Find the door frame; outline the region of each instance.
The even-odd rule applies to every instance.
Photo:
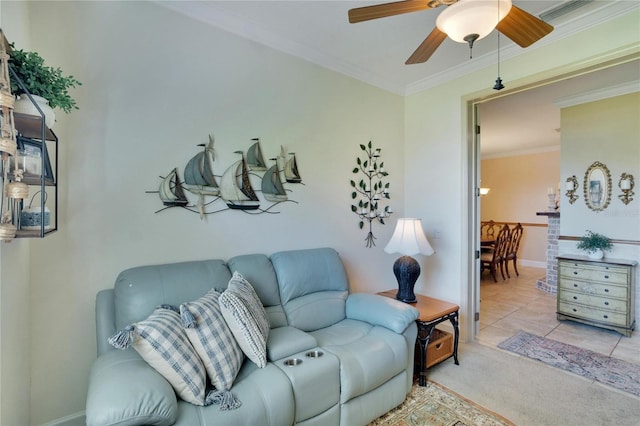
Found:
[[[461,301],[461,311],[468,320],[463,324],[462,331],[466,341],[474,341],[479,331],[479,317],[475,315],[480,312],[480,261],[476,257],[476,251],[480,251],[480,196],[479,198],[481,151],[479,127],[481,122],[478,108],[480,104],[493,100],[539,87],[608,68],[628,62],[640,59],[640,53],[632,48],[628,48],[604,54],[594,58],[532,75],[509,83],[512,88],[492,93],[487,90],[462,97],[463,147],[463,188],[464,194],[462,202],[463,216],[466,226],[462,227],[462,251],[467,254],[462,261],[462,276],[466,278],[467,286],[462,288]]]

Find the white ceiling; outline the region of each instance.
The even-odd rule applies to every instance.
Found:
[[[424,90],[478,69],[497,64],[498,37],[496,31],[474,44],[473,59],[469,59],[469,46],[447,39],[425,64],[405,65],[406,60],[435,26],[435,20],[443,7],[353,24],[348,24],[347,13],[351,8],[384,3],[386,1],[314,0],[300,0],[278,1],[262,0],[258,1],[158,1],[159,4],[201,21],[395,93],[406,95]],[[551,108],[556,98],[603,87],[603,82],[585,77],[565,91],[557,88],[540,92],[534,99],[531,91],[526,92],[529,97],[525,112],[517,98],[506,100],[518,94],[503,98],[492,107],[487,103],[481,117],[483,130],[482,141],[483,152],[519,151],[551,146],[559,144],[559,108]],[[639,8],[639,0],[583,0],[576,10],[549,21],[555,28],[553,32],[526,49],[531,50]],[[536,16],[568,1],[566,0],[513,0],[515,5]],[[500,57],[504,59],[521,54],[525,51],[502,35],[500,39]],[[640,67],[627,67],[621,78],[627,82],[631,79],[640,80]],[[514,127],[514,123],[538,123],[528,128]],[[509,86],[508,78],[502,75],[505,86]],[[609,78],[606,84],[619,84]]]

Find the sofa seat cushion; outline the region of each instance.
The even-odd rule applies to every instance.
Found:
[[[349,319],[345,319],[331,326],[308,333],[316,339],[318,346],[339,345],[349,344],[362,338],[368,334],[373,326],[365,322]]]
[[[176,426],[212,426],[216,425],[233,426],[258,425],[262,426],[289,425],[294,424],[295,410],[293,391],[288,378],[278,367],[271,363],[260,369],[254,363],[246,359],[234,383],[233,392],[242,402],[242,406],[235,410],[222,411],[214,406],[200,407],[179,401]]]
[[[403,336],[381,326],[374,326],[354,320],[345,320],[324,330],[312,333],[323,349],[336,355],[340,361],[340,373],[341,389],[340,402],[344,403],[355,397],[359,396],[376,388],[389,380],[407,368],[408,351],[406,342]],[[343,333],[349,337],[346,339]]]

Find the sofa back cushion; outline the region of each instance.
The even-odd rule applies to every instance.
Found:
[[[277,252],[272,255],[271,259],[277,278],[282,306],[287,318],[288,324],[304,331],[312,331],[329,326],[345,318],[345,303],[348,293],[348,280],[344,266],[337,252],[329,248]]]
[[[271,262],[267,256],[262,254],[252,254],[233,257],[226,263],[231,273],[237,271],[251,284],[261,301],[266,311],[269,322],[271,328],[286,326],[287,322],[285,314],[280,301],[280,296],[276,274]]]
[[[169,264],[144,266],[132,268],[121,272],[115,281],[114,296],[116,329],[119,330],[130,324],[140,321],[148,317],[157,306],[166,304],[175,306],[198,299],[212,288],[224,289],[232,276],[223,260],[205,260]]]

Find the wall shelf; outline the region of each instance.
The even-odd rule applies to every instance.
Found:
[[[28,198],[17,201],[17,207],[12,213],[12,223],[17,227],[15,238],[42,238],[51,233],[56,231],[58,227],[58,188],[56,179],[58,175],[58,139],[54,132],[44,124],[44,114],[38,116],[13,112],[14,122],[18,144],[18,150],[28,148],[39,154],[39,158],[35,156],[27,156],[25,152],[18,152],[3,167],[8,167],[7,180],[3,185],[15,180],[15,173],[16,163],[21,158],[25,158],[21,168],[24,172],[22,182],[26,184],[29,188]],[[24,84],[9,65],[9,71],[22,90],[26,91]],[[27,161],[31,157],[32,171],[27,166]],[[23,219],[38,222],[26,224]],[[27,216],[23,215],[25,209],[29,209]]]

